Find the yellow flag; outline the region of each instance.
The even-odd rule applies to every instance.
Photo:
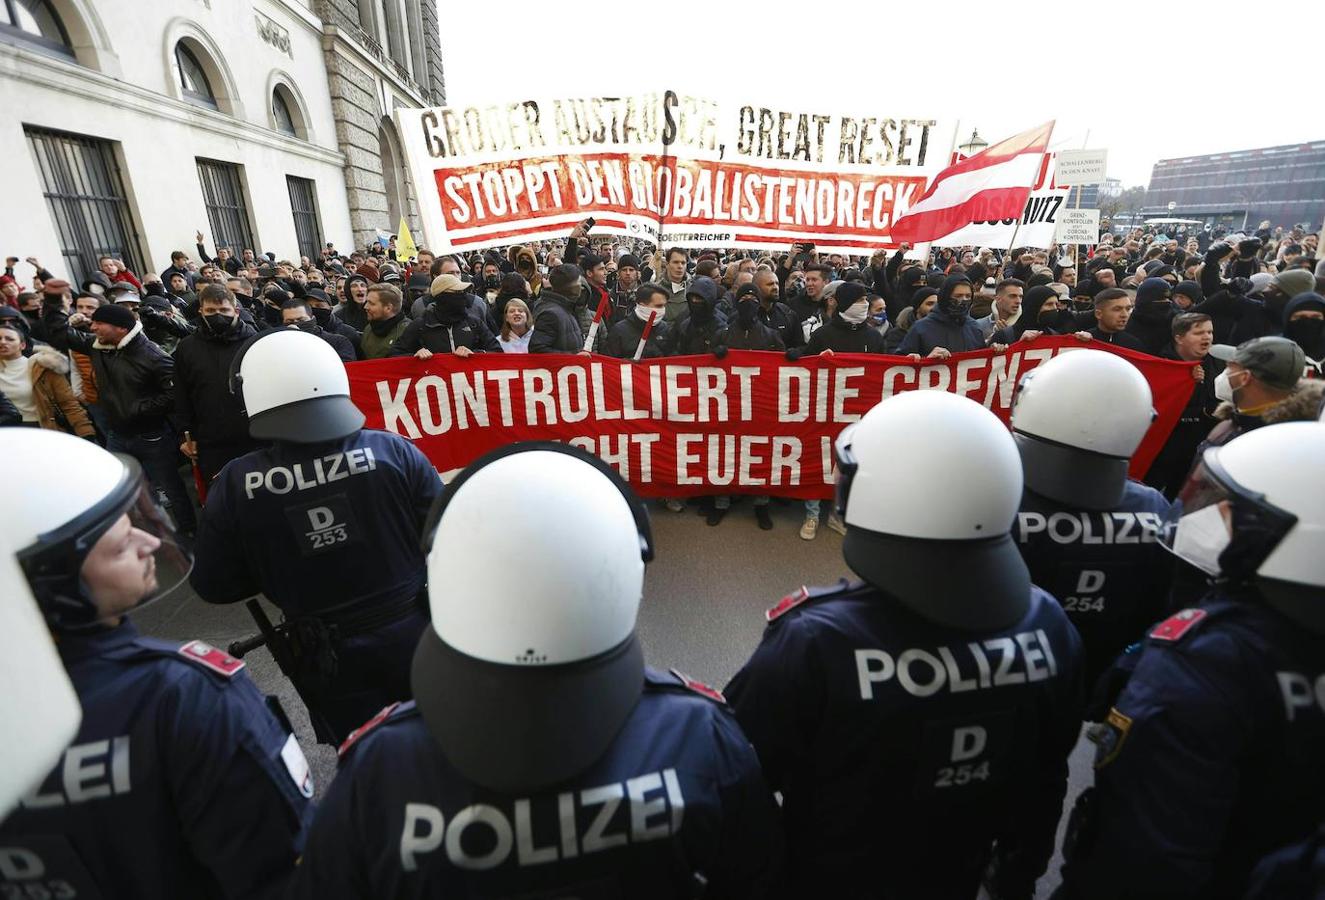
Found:
[[[417,256],[417,248],[408,226],[406,219],[402,216],[397,234],[396,247],[397,259],[403,261],[410,260]]]

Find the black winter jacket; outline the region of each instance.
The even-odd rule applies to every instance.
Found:
[[[99,392],[99,403],[105,411],[111,429],[125,436],[157,434],[169,427],[168,417],[174,412],[175,364],[173,359],[143,334],[141,322],[137,322],[124,339],[114,346],[103,345],[93,335],[68,327],[68,315],[58,306],[46,306],[44,320],[53,346],[63,352],[73,350],[87,354],[91,357]]]
[[[606,355],[620,359],[633,359],[643,332],[646,322],[632,312],[613,323],[608,331],[603,351]],[[641,359],[652,359],[671,355],[672,349],[673,327],[664,321],[664,315],[660,313],[649,335]]]
[[[529,353],[577,353],[583,350],[584,336],[576,311],[576,302],[564,296],[545,289],[539,295],[532,308],[534,333],[530,339]]]
[[[176,371],[175,412],[176,424],[180,431],[190,431],[194,439],[203,444],[246,444],[250,442],[248,418],[238,397],[231,393],[229,380],[231,363],[245,340],[257,333],[253,327],[241,321],[226,335],[214,336],[204,324],[191,335],[180,341],[174,356]]]
[[[877,353],[881,354],[885,352],[884,337],[868,325],[868,320],[858,325],[853,325],[847,322],[839,315],[835,314],[826,324],[812,333],[806,346],[789,351],[788,356],[794,359],[831,350],[835,353]]]
[[[465,311],[458,320],[443,321],[435,304],[429,305],[420,319],[411,321],[391,348],[389,356],[411,356],[421,349],[426,349],[434,353],[452,353],[457,347],[465,347],[474,352],[501,352],[501,347],[483,317],[474,316]]]

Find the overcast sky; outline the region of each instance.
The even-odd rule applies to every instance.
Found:
[[[448,18],[448,6],[439,7],[448,103],[510,101],[532,96],[605,96],[667,88],[791,107],[828,103],[833,111],[850,112],[863,105],[910,115],[961,120],[959,144],[976,128],[990,142],[1055,118],[1053,149],[1091,147],[1108,149],[1109,174],[1129,186],[1147,184],[1155,160],[1325,139],[1325,119],[1318,114],[1325,91],[1325,67],[1315,44],[1325,27],[1325,4],[1316,0],[1284,6],[1175,4],[1067,3],[992,4],[963,1],[941,3],[845,2],[833,0],[788,4],[680,0],[571,5],[536,0],[508,0],[481,13]]]

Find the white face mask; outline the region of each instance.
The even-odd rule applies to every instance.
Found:
[[[1216,576],[1221,573],[1219,558],[1231,541],[1231,534],[1220,505],[1216,503],[1207,506],[1194,513],[1180,517],[1174,539],[1173,552],[1210,575]]]
[[[647,322],[656,312],[654,308],[646,305],[636,305],[634,309],[637,317],[641,320]]]
[[[1225,369],[1217,377],[1214,384],[1214,391],[1216,398],[1227,402],[1236,404],[1234,393],[1235,389],[1231,385],[1229,370]]]
[[[869,305],[867,302],[860,302],[841,312],[841,317],[850,324],[854,325],[858,325],[864,322],[868,315]]]

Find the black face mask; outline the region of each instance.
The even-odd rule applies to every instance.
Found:
[[[706,322],[712,319],[713,315],[713,311],[706,302],[697,303],[689,302],[690,317],[697,322]]]
[[[468,306],[468,295],[460,292],[450,292],[438,296],[435,302],[439,313],[443,318],[454,319],[463,315]]]
[[[960,300],[955,298],[940,298],[937,304],[940,310],[946,315],[954,319],[962,319],[968,314],[971,304],[971,299]]]
[[[1036,320],[1037,325],[1041,330],[1045,330],[1053,328],[1058,324],[1060,317],[1060,311],[1056,309],[1042,309],[1038,312]]]
[[[501,280],[499,276],[495,275],[490,275],[485,277],[485,285],[487,289],[494,290],[498,289],[500,286]]]
[[[751,297],[747,297],[738,302],[737,307],[737,318],[741,327],[748,330],[754,325],[759,307],[758,301]]]
[[[238,324],[238,317],[219,314],[202,315],[203,324],[209,333],[216,336],[223,336],[232,332]]]
[[[332,319],[332,310],[325,308],[309,308],[315,320],[321,327],[328,327]]]
[[[1284,330],[1284,336],[1297,343],[1302,349],[1306,356],[1318,362],[1325,358],[1325,319],[1298,319],[1288,322]]]

